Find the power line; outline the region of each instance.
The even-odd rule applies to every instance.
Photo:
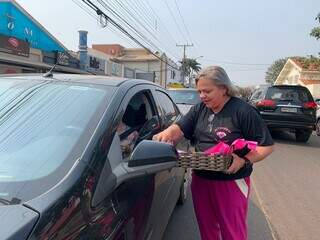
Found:
[[[188,36],[189,40],[192,42],[194,42],[192,38],[191,37],[190,31],[189,30],[184,19],[182,14],[180,10],[179,4],[178,4],[177,0],[174,0],[178,13],[182,21],[184,27]],[[195,46],[194,45],[197,55],[200,55],[196,43]]]
[[[109,6],[102,0],[97,0],[104,8],[110,12],[116,17],[130,28],[145,44],[149,45],[149,47],[152,47],[160,51],[157,46],[152,43],[144,34],[139,31],[126,20],[119,14],[113,9]],[[86,1],[91,3],[94,4],[89,0],[81,0],[85,2],[87,2]],[[118,24],[116,24],[119,26],[122,26]],[[93,6],[97,7],[96,5]],[[111,18],[109,17],[108,17],[109,19]],[[100,9],[99,10],[102,12]],[[126,32],[129,34],[127,31]]]
[[[106,28],[116,35],[124,41],[129,45],[132,47],[137,47],[131,43],[128,39],[124,37],[120,34],[114,29],[113,28],[112,29],[113,25],[107,25]],[[99,20],[98,16],[94,14],[84,7],[81,3],[76,0],[71,0],[82,9],[90,16],[98,22]]]
[[[136,22],[141,26],[150,34],[153,39],[161,45],[161,47],[165,49],[167,53],[168,53],[173,56],[173,57],[178,59],[174,54],[173,55],[169,49],[168,45],[161,41],[160,40],[155,34],[157,34],[153,28],[153,26],[150,26],[144,16],[139,13],[138,9],[135,8],[137,7],[131,6],[131,9],[135,12],[133,12],[129,10],[127,5],[124,4],[117,0],[116,1],[121,8],[122,9],[125,11],[126,16],[128,16]],[[145,24],[143,24],[139,19],[143,20],[144,23],[147,23]],[[118,14],[122,16],[125,14]],[[158,49],[159,51],[161,50],[159,49]],[[134,26],[137,27],[139,26]]]
[[[168,4],[167,0],[164,0],[165,4],[167,7],[169,11],[169,12],[171,15],[178,29],[178,30],[180,33],[183,39],[187,39],[181,29],[172,11],[171,10],[171,9]]]
[[[113,1],[108,1],[109,5],[106,4],[105,1],[99,0],[97,1],[107,10],[113,15],[126,25],[128,25],[131,30],[145,43],[150,47],[157,49],[158,52],[161,52],[161,49],[156,46],[151,40],[146,37],[141,30],[137,30],[138,26],[137,25],[133,26],[127,19],[125,19],[126,16],[130,18],[131,19],[133,23],[138,23],[138,25],[142,26],[143,29],[148,32],[149,35],[165,49],[168,54],[173,56],[174,58],[179,59],[167,49],[167,45],[163,43],[152,33],[153,29],[151,26],[150,30],[149,30],[146,25],[144,25],[139,19],[139,15],[141,19],[141,17],[139,14],[138,18],[135,16],[137,12],[133,13],[128,8],[126,5],[117,0],[114,1],[117,3],[111,2]],[[118,12],[115,10],[117,8]],[[125,11],[120,11],[123,10]]]
[[[213,62],[226,64],[235,65],[244,65],[251,66],[249,65],[256,66],[268,66],[272,64],[262,63],[247,63],[233,62],[225,61],[210,59],[203,59],[203,61],[209,62]]]
[[[232,71],[233,72],[238,72],[236,71],[243,72],[241,71],[246,72],[263,71],[266,71],[266,69],[228,69],[228,72]]]
[[[164,26],[163,27],[167,34],[173,41],[175,44],[177,41],[175,39],[166,27],[166,26],[162,21],[161,19],[156,12],[152,7],[150,3],[149,4],[148,0],[146,0],[146,2],[148,6],[151,10],[156,18],[158,18],[159,22],[160,23]]]
[[[87,6],[97,13],[98,16],[102,16],[101,15],[109,22],[113,25],[124,34],[133,41],[137,44],[143,48],[148,52],[154,56],[162,62],[166,63],[166,64],[174,69],[179,70],[179,69],[174,66],[173,66],[166,61],[165,61],[160,57],[156,54],[154,53],[147,47],[143,44],[137,39],[129,33],[129,32],[107,15],[97,6],[89,0],[82,0]],[[136,32],[137,30],[133,28]]]
[[[184,27],[188,36],[190,41],[192,41],[191,36],[186,24],[182,15],[178,4],[176,0],[174,0],[176,7],[178,11],[178,13],[182,21]]]
[[[151,26],[153,26],[155,24],[154,17],[151,13],[141,1],[133,0],[134,1],[130,1],[138,8],[136,9],[140,11],[139,12],[143,15],[145,14],[146,18],[148,19]]]

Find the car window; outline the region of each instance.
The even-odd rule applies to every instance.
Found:
[[[157,116],[148,92],[144,91],[136,94],[131,99],[117,128],[117,132],[120,138],[120,143],[122,152],[122,156],[125,158],[129,157],[137,143],[143,139],[151,137],[151,133],[154,127],[159,124],[158,116]]]
[[[158,108],[160,116],[162,119],[166,127],[172,124],[177,118],[179,114],[179,113],[174,103],[167,94],[161,91],[156,91],[157,96],[159,104]]]
[[[200,102],[201,101],[200,98],[198,91],[194,90],[170,90],[168,91],[171,97],[176,104],[187,104],[194,105]]]
[[[271,87],[273,88],[269,88],[267,92],[266,98],[269,99],[281,101],[286,101],[301,102],[305,102],[312,101],[312,97],[311,96],[306,89],[302,88],[288,88],[280,87],[282,88],[275,87]]]
[[[111,97],[112,91],[108,92],[102,88],[82,85],[72,85],[63,83],[23,81],[0,81],[0,183],[7,182],[19,182],[35,180],[49,175],[65,162],[69,155],[76,146],[78,141],[87,128],[90,121],[96,113],[102,101],[106,101],[106,96]]]

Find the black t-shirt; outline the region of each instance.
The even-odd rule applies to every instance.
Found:
[[[223,142],[229,145],[235,140],[241,138],[251,141],[256,141],[259,146],[268,146],[273,145],[273,141],[265,123],[256,110],[247,103],[236,97],[231,97],[229,101],[226,103],[221,111],[215,114],[212,110],[206,107],[204,103],[200,103],[192,107],[189,112],[176,123],[180,128],[187,139],[194,140],[196,151],[204,151],[222,141]],[[252,166],[246,168],[244,167],[234,174],[225,174],[224,172],[220,172],[201,170],[194,170],[195,174],[206,179],[223,180],[230,180],[237,179],[249,176],[252,171]],[[240,157],[244,156],[250,151],[246,148],[242,150],[235,152]]]

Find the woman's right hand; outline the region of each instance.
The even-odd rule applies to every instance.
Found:
[[[175,124],[172,125],[163,131],[153,136],[153,140],[173,144],[175,143],[183,137],[183,132],[181,131],[179,126]]]
[[[155,135],[154,135],[152,139],[156,141],[164,142],[168,143],[172,143],[173,141],[171,134],[169,129],[167,129],[163,131]]]

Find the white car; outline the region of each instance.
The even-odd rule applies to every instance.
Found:
[[[193,105],[195,105],[201,101],[200,98],[199,94],[197,90],[198,89],[188,88],[178,88],[176,89],[169,89],[168,91],[170,95],[173,100],[177,105],[181,113],[184,115],[188,112]]]

